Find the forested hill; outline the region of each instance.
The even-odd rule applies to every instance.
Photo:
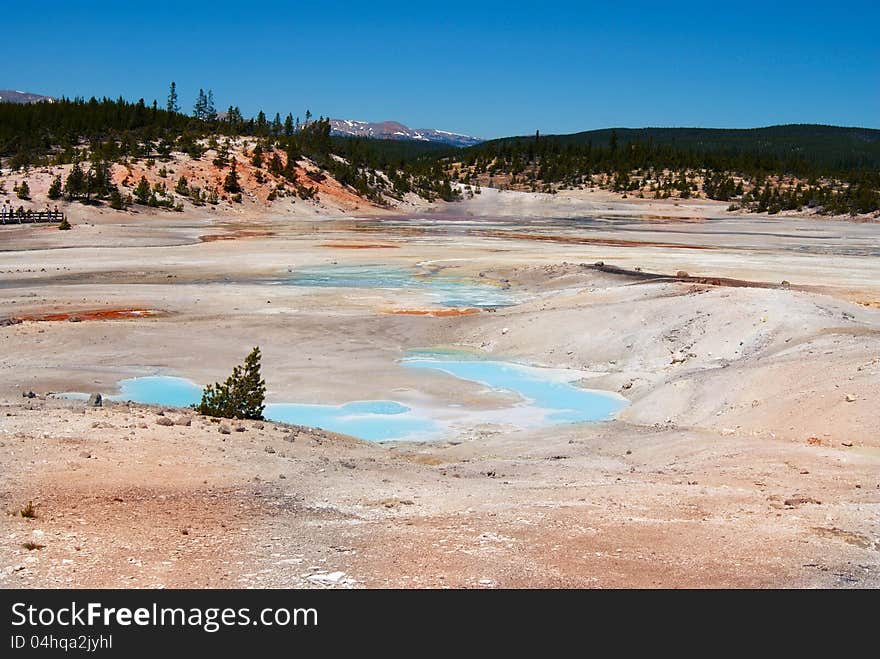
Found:
[[[254,117],[246,118],[235,105],[220,113],[214,106],[213,93],[201,90],[191,115],[183,113],[177,103],[176,88],[173,82],[165,105],[120,99],[63,99],[25,104],[0,101],[0,165],[24,177],[16,181],[18,199],[31,202],[26,174],[35,168],[60,167],[71,183],[59,180],[49,193],[49,200],[63,198],[91,203],[118,199],[151,200],[150,190],[130,195],[111,181],[114,167],[133,171],[142,164],[147,170],[172,171],[164,165],[184,156],[190,163],[208,161],[215,169],[195,194],[191,182],[179,181],[176,197],[161,181],[151,181],[158,204],[179,209],[188,198],[194,205],[228,199],[237,204],[243,193],[266,197],[270,201],[292,195],[317,202],[318,188],[314,186],[329,176],[346,190],[377,205],[392,205],[411,193],[430,200],[438,197],[450,201],[458,198],[439,162],[418,160],[415,156],[449,147],[413,143],[377,144],[376,140],[331,137],[330,119],[305,113],[304,120],[276,113],[272,119],[261,111]],[[243,190],[239,180],[244,172],[244,181],[255,182],[254,189]],[[132,175],[124,177],[123,187],[132,187]]]
[[[865,214],[880,211],[880,130],[812,125],[791,125],[752,129],[715,129],[681,128],[607,129],[567,135],[536,135],[499,139],[468,148],[445,161],[453,180],[510,189],[552,193],[565,189],[600,188],[638,197],[667,198],[703,197],[731,202],[731,211],[739,208],[770,213],[808,208],[824,214]]]
[[[268,202],[290,193],[311,200],[316,193],[303,166],[314,176],[329,175],[344,188],[378,205],[394,204],[411,192],[424,198],[452,201],[460,197],[454,182],[461,183],[465,194],[475,194],[473,185],[551,193],[566,189],[606,189],[628,196],[660,198],[702,197],[731,202],[731,207],[771,213],[805,208],[828,214],[863,214],[880,212],[880,130],[814,125],[791,125],[749,129],[657,128],[596,130],[568,135],[536,135],[497,139],[464,149],[415,141],[394,141],[331,136],[331,120],[306,114],[303,122],[289,114],[245,118],[235,105],[220,113],[215,109],[211,92],[201,90],[191,115],[179,111],[173,82],[165,105],[107,99],[66,99],[26,104],[0,102],[0,163],[14,174],[38,167],[68,167],[75,180],[64,195],[75,200],[82,173],[85,200],[129,198],[125,190],[115,190],[106,174],[114,166],[132,168],[138,161],[148,168],[170,162],[177,154],[198,162],[208,155],[216,170],[195,196],[192,185],[180,184],[177,197],[189,197],[195,206],[207,199],[240,199],[236,153],[260,188],[243,192],[266,195]],[[181,199],[160,192],[160,202],[179,208]],[[123,178],[123,187],[133,185],[131,176]],[[28,192],[16,194],[25,201]]]
[[[615,140],[620,145],[636,142],[667,146],[686,151],[721,154],[757,154],[782,159],[799,159],[820,167],[848,171],[865,168],[880,168],[880,130],[867,128],[845,127],[811,124],[791,124],[749,129],[679,128],[611,128],[560,135],[541,135],[542,138],[563,146],[571,145],[607,147]],[[535,140],[535,135],[495,139],[485,143],[481,147],[489,147]]]

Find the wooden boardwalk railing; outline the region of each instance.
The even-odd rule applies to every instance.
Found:
[[[31,210],[21,211],[9,209],[2,209],[0,212],[0,224],[4,225],[9,224],[50,223],[60,223],[64,218],[63,212],[59,211],[33,211]]]

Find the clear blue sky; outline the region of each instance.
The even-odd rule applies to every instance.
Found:
[[[658,0],[643,2],[337,2],[166,2],[24,1],[5,3],[0,41],[1,87],[54,95],[116,96],[164,103],[169,81],[176,80],[184,107],[190,108],[199,87],[213,88],[219,108],[237,103],[247,116],[259,110],[318,114],[375,121],[395,118],[412,127],[433,127],[488,137],[535,132],[561,133],[613,126],[676,126],[749,127],[782,123],[821,123],[880,127],[880,2],[772,2],[682,2]]]

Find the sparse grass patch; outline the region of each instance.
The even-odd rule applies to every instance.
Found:
[[[45,545],[37,543],[31,541],[27,541],[20,546],[25,549],[29,551],[38,550],[44,549]]]
[[[29,501],[27,505],[20,509],[19,513],[21,517],[31,519],[36,518],[36,509],[32,501]]]

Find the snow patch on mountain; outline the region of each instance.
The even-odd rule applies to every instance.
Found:
[[[47,102],[51,103],[55,101],[53,97],[17,90],[0,90],[0,102],[20,103],[26,103]]]
[[[347,119],[331,119],[331,134],[341,136],[349,136],[379,139],[410,140],[429,142],[434,142],[456,146],[469,146],[483,142],[481,138],[435,129],[412,129],[398,122],[393,121],[377,122],[370,122]]]

